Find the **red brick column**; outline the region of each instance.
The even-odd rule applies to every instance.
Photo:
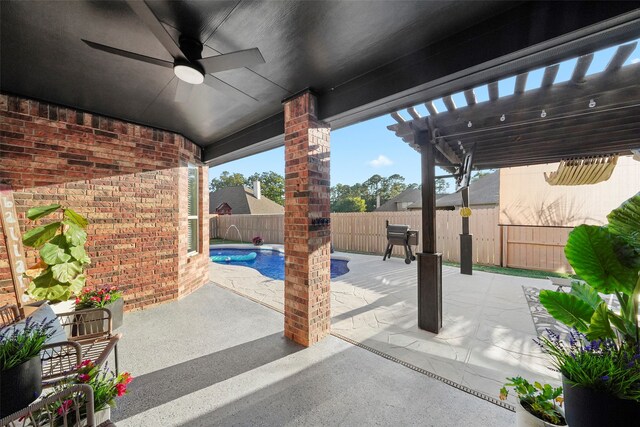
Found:
[[[316,99],[310,90],[284,101],[285,127],[285,209],[284,230],[285,252],[285,336],[305,346],[310,346],[325,337],[330,332],[330,226],[319,219],[330,217],[329,125],[319,121],[316,116],[317,108]]]

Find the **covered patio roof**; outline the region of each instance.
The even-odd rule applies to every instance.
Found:
[[[0,58],[0,87],[4,92],[63,105],[94,113],[177,132],[204,148],[203,159],[213,165],[283,145],[284,119],[281,101],[310,86],[318,93],[318,117],[335,129],[414,105],[422,100],[433,98],[536,66],[547,66],[570,54],[582,55],[605,46],[640,36],[640,11],[634,2],[586,2],[577,7],[570,2],[474,2],[458,1],[436,2],[414,1],[386,2],[257,2],[235,1],[197,2],[160,0],[129,6],[126,1],[94,2],[0,2],[2,43]],[[177,44],[182,35],[203,44],[203,58],[258,47],[266,62],[207,75],[207,83],[179,103],[173,98],[179,84],[170,66],[175,56],[166,49],[167,42]],[[156,59],[144,62],[90,48],[82,39]],[[148,26],[149,19],[157,20],[155,28]],[[147,6],[146,19],[138,12]]]
[[[488,169],[557,162],[562,159],[610,154],[626,155],[640,146],[640,126],[638,122],[640,115],[640,63],[622,66],[636,47],[636,42],[619,46],[604,71],[585,77],[594,56],[593,52],[578,58],[569,81],[553,84],[560,66],[555,64],[545,68],[540,88],[524,92],[528,71],[516,76],[514,94],[500,97],[497,80],[488,83],[489,101],[477,103],[474,88],[463,91],[468,106],[458,108],[450,95],[442,97],[447,110],[439,113],[431,99],[424,104],[430,115],[421,117],[414,107],[405,111],[413,120],[405,120],[397,111],[391,115],[398,123],[387,127],[419,152],[422,148],[414,141],[415,129],[428,130],[436,147],[436,164],[453,173],[459,170],[466,156],[473,153],[473,168]]]

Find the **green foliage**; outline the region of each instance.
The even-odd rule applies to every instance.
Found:
[[[637,235],[640,224],[640,196],[637,194],[609,214],[608,219],[613,222],[604,227],[582,225],[575,228],[570,234],[564,251],[567,259],[576,272],[586,283],[573,283],[570,296],[561,292],[541,291],[540,300],[542,304],[554,318],[586,334],[589,339],[613,339],[619,347],[635,347],[639,346],[638,299],[640,292],[640,252],[633,250],[633,245],[637,243]],[[598,293],[613,294],[618,300],[621,310],[617,313],[608,308]],[[632,250],[620,250],[621,244]],[[587,319],[587,306],[591,313]]]
[[[627,267],[617,258],[613,240],[607,228],[587,225],[579,225],[570,234],[565,249],[565,256],[578,275],[597,291],[609,294],[620,291],[628,295],[632,293],[638,274],[637,269]]]
[[[543,385],[538,382],[532,384],[520,376],[506,379],[511,382],[505,384],[500,390],[500,399],[505,400],[508,395],[507,387],[512,387],[516,393],[520,402],[530,413],[543,420],[558,425],[566,425],[566,422],[557,404],[561,405],[563,400],[561,396],[562,392],[562,387],[555,388],[548,384]]]
[[[586,335],[573,330],[569,335],[569,343],[564,342],[559,335],[547,329],[547,335],[540,338],[539,343],[544,351],[551,356],[554,369],[560,372],[573,384],[600,391],[619,398],[633,400],[640,402],[640,353],[637,347],[624,346],[619,348],[614,339],[591,339]]]
[[[29,295],[36,300],[63,301],[69,299],[83,288],[85,283],[84,268],[91,262],[84,247],[87,239],[86,229],[88,222],[85,218],[72,210],[56,204],[40,207],[31,208],[27,213],[27,217],[34,220],[42,218],[61,210],[63,220],[36,227],[26,233],[23,238],[23,245],[38,249],[41,261],[35,266],[29,269],[25,275],[31,280],[28,290]]]
[[[495,172],[495,169],[489,169],[485,170],[481,170],[475,171],[472,174],[470,182],[474,182],[487,175],[489,175],[494,172]]]
[[[23,237],[23,243],[25,246],[37,248],[41,246],[46,242],[50,240],[58,233],[61,223],[59,222],[54,222],[46,225],[37,227],[25,233]]]
[[[574,295],[565,293],[546,290],[540,290],[540,302],[554,318],[562,322],[568,326],[576,329],[585,333],[588,329],[588,325],[595,310],[590,305]]]
[[[285,184],[283,176],[272,171],[267,172],[262,172],[261,174],[255,173],[250,176],[246,179],[245,184],[248,187],[252,187],[254,181],[261,181],[261,191],[262,195],[275,202],[281,205],[284,205],[284,194]]]
[[[210,183],[210,191],[214,191],[220,188],[232,186],[237,186],[244,185],[246,180],[242,174],[238,173],[231,174],[229,171],[223,171],[219,178],[213,178]]]
[[[343,210],[349,206],[353,206],[353,199],[359,198],[365,201],[366,211],[372,211],[376,209],[377,197],[380,196],[380,203],[382,204],[409,188],[416,188],[417,184],[404,184],[405,178],[398,174],[392,175],[386,178],[376,174],[371,177],[362,183],[358,183],[351,185],[337,184],[331,188],[331,208],[333,212],[359,212],[359,210]]]
[[[0,329],[0,371],[6,370],[19,365],[29,360],[34,357],[38,357],[41,350],[47,339],[51,334],[50,328],[51,324],[55,319],[50,321],[41,323],[35,322],[30,318],[27,318],[23,327],[16,324]]]
[[[609,229],[612,234],[619,236],[638,253],[640,253],[640,191],[608,215]]]
[[[33,221],[48,215],[53,212],[57,210],[62,207],[58,204],[45,205],[47,206],[35,207],[30,209],[27,214],[27,218]]]
[[[76,299],[76,310],[79,310],[91,308],[99,308],[104,307],[123,297],[122,296],[122,292],[115,286],[108,286],[98,290],[94,289],[85,288]]]
[[[336,212],[364,212],[366,209],[366,204],[365,200],[360,197],[348,197],[341,200],[334,204],[333,211]]]

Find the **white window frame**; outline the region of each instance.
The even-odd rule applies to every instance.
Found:
[[[199,248],[200,239],[199,214],[200,197],[199,186],[199,169],[195,164],[188,163],[187,168],[187,198],[188,196],[187,205],[187,232],[189,229],[189,225],[192,220],[196,219],[196,229],[194,234],[195,240],[195,250],[188,250],[187,256],[192,256],[196,255],[200,253]],[[190,215],[188,205],[189,207],[189,199],[191,196],[189,189],[189,176],[191,170],[195,170],[196,178],[196,215]]]

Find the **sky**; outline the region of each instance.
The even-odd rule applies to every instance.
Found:
[[[338,183],[351,185],[362,182],[375,174],[387,176],[397,173],[404,177],[407,184],[420,182],[420,155],[385,127],[397,123],[388,115],[386,115],[340,129],[331,131],[331,186]],[[223,171],[236,172],[248,176],[256,172],[273,171],[284,176],[284,146],[269,151],[220,165],[209,169],[209,178],[218,177]],[[603,71],[618,46],[614,46],[595,53],[594,59],[586,76]],[[569,80],[577,58],[573,58],[560,63],[560,68],[554,84]],[[530,71],[525,91],[536,89],[540,86],[544,69]],[[515,76],[498,81],[500,96],[513,94],[515,81]],[[488,101],[488,91],[486,85],[475,89],[476,96],[478,103]],[[640,62],[640,44],[623,65]],[[467,106],[462,92],[452,95],[457,107]],[[429,115],[424,105],[415,106],[421,116]],[[446,111],[440,98],[433,102],[439,111]],[[399,113],[406,119],[411,118],[404,110]]]

